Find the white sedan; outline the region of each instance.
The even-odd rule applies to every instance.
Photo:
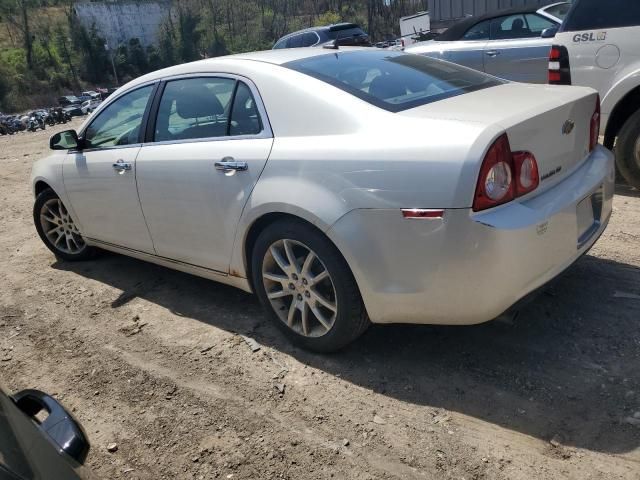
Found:
[[[275,322],[300,346],[318,351],[338,350],[359,336],[371,322],[470,325],[492,320],[566,269],[595,243],[606,227],[613,207],[614,165],[612,153],[598,145],[599,100],[595,91],[585,88],[511,84],[464,67],[416,55],[372,49],[311,49],[270,51],[218,58],[173,67],[137,78],[111,96],[77,132],[69,130],[52,136],[53,155],[34,164],[32,176],[35,227],[46,246],[57,256],[68,261],[90,259],[98,248],[117,252],[255,292]]]

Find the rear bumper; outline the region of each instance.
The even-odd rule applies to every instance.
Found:
[[[494,319],[529,294],[557,276],[591,248],[606,228],[611,214],[614,189],[614,157],[608,150],[598,147],[581,167],[557,185],[532,199],[516,202],[482,213],[475,213],[468,209],[447,210],[442,220],[405,220],[398,210],[354,210],[339,220],[327,233],[344,255],[354,274],[371,320],[376,323],[413,323],[463,325],[476,324]],[[585,222],[584,200],[594,198],[594,221]]]

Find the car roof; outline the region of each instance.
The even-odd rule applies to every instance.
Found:
[[[501,10],[477,16],[470,17],[457,22],[436,38],[437,41],[449,41],[460,40],[471,27],[483,21],[499,17],[511,15],[531,13],[535,13],[542,8],[538,5],[522,7]]]
[[[238,66],[238,62],[257,63],[279,65],[298,60],[324,55],[335,54],[337,50],[313,47],[282,49],[261,51],[231,55],[216,57],[173,66],[144,75],[133,80],[119,89],[125,91],[145,83],[156,81],[163,78],[179,75],[187,75],[195,73],[214,72],[231,72],[235,70],[227,70]],[[369,51],[379,51],[368,47],[344,47],[340,46],[339,52],[358,51],[362,50]]]

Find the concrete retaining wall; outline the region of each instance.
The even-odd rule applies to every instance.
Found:
[[[138,38],[144,46],[157,44],[159,29],[170,13],[170,1],[157,0],[155,1],[99,1],[95,2],[91,1],[79,2],[74,5],[75,12],[82,24],[89,29],[94,23],[101,35],[105,38],[110,48],[114,48],[132,38]]]

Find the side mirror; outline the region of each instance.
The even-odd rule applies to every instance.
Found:
[[[90,447],[86,434],[78,422],[52,397],[38,390],[24,390],[14,395],[13,399],[17,407],[30,418],[36,422],[38,428],[50,438],[60,452],[64,452],[80,464],[84,464]],[[37,419],[36,415],[43,410],[49,415],[41,423]]]
[[[77,134],[75,130],[67,130],[54,134],[50,139],[50,149],[55,150],[67,150],[79,148],[80,142]]]
[[[542,31],[541,36],[541,38],[551,38],[555,37],[558,32],[559,28],[559,27],[555,26],[557,27],[551,27],[546,29]]]

